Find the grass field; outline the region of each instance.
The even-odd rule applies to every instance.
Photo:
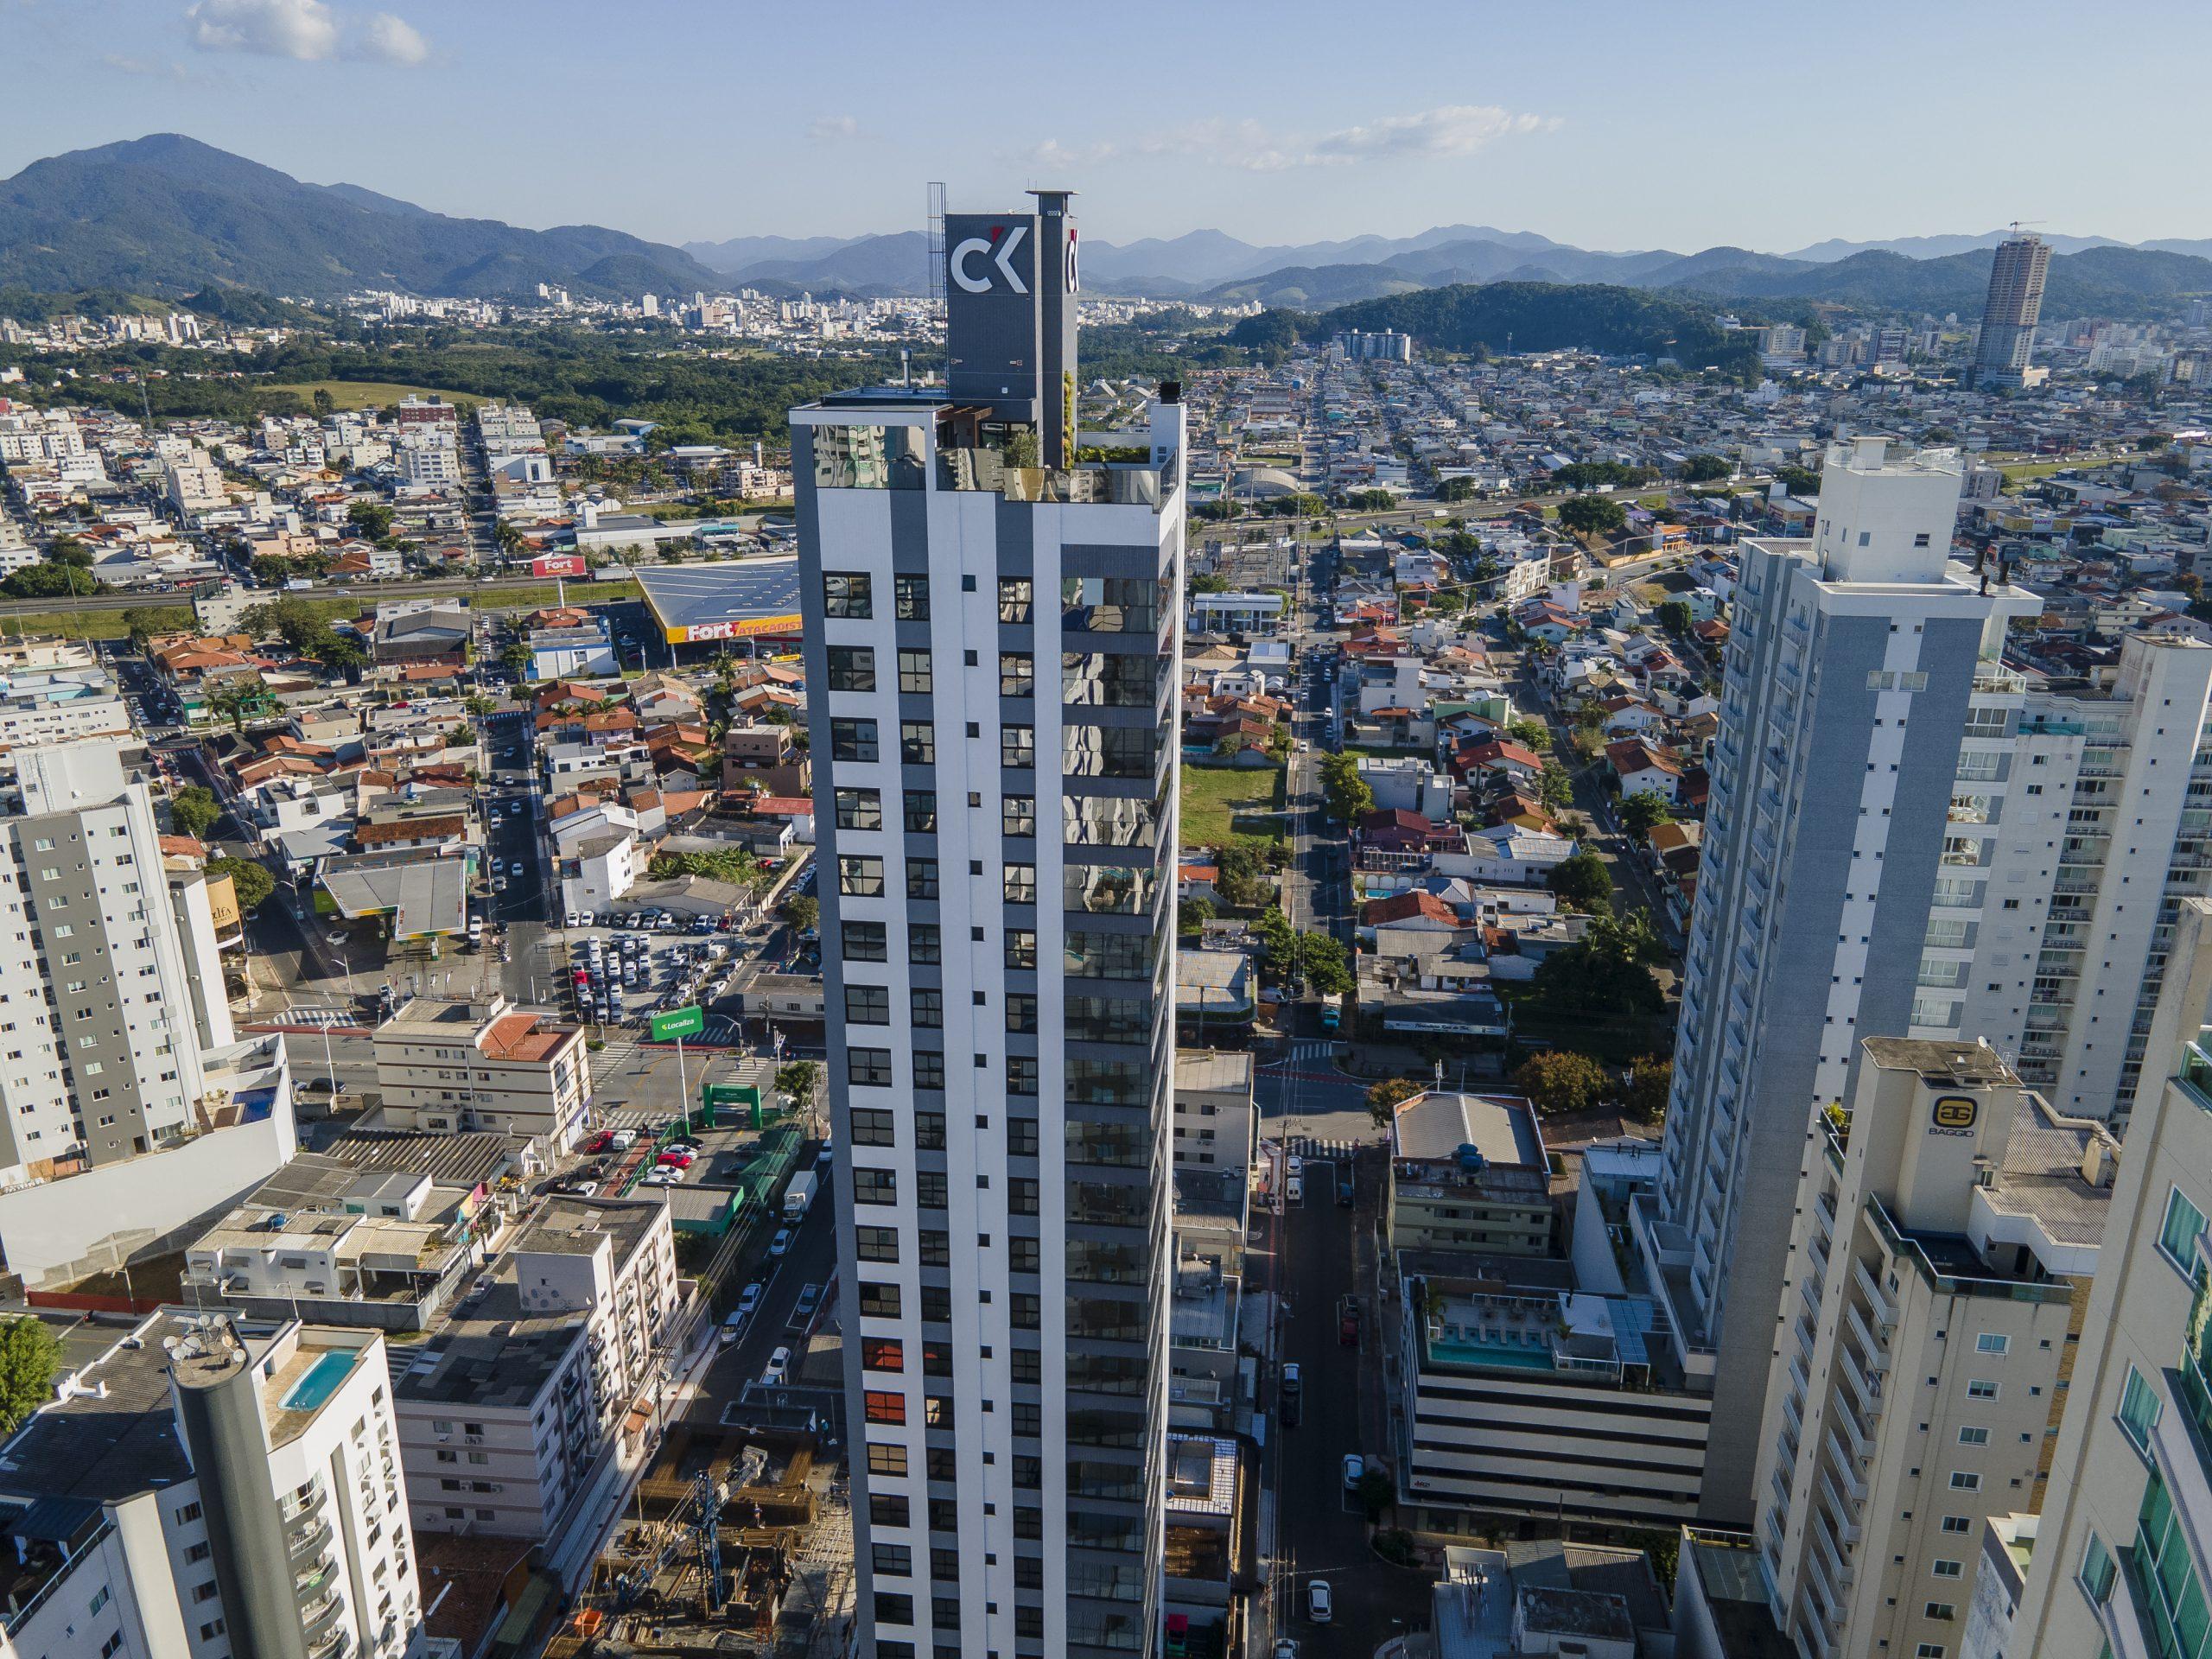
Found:
[[[1285,804],[1285,772],[1280,766],[1262,769],[1200,768],[1186,764],[1181,772],[1181,840],[1183,847],[1217,846],[1233,839],[1257,845],[1277,845],[1284,839],[1285,827],[1280,820],[1266,831],[1231,830],[1238,811],[1282,811]]]
[[[156,632],[185,631],[197,626],[191,605],[141,603],[92,610],[0,615],[0,635],[56,635],[92,641],[126,638],[131,613],[146,612]],[[553,581],[474,594],[463,592],[444,596],[478,608],[534,609],[558,603],[559,588]],[[315,614],[325,621],[353,620],[373,611],[378,596],[375,584],[364,584],[346,598],[302,597]],[[639,599],[642,592],[634,582],[600,583],[579,581],[568,585],[569,603],[580,606],[606,605]]]
[[[447,401],[472,406],[488,400],[474,395],[458,393],[431,387],[373,381],[321,380],[314,382],[271,384],[266,390],[296,394],[305,403],[311,403],[315,391],[328,391],[337,410],[348,410],[394,404],[409,396],[441,397]]]

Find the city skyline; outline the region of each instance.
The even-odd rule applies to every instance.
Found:
[[[0,172],[58,152],[172,128],[313,180],[353,181],[445,213],[536,226],[593,221],[671,243],[753,234],[849,236],[919,227],[919,181],[946,179],[956,207],[1047,185],[1097,194],[1095,235],[1112,243],[1212,227],[1259,243],[1410,233],[1457,219],[1528,229],[1580,246],[1618,249],[1736,245],[1782,252],[1823,239],[1980,233],[2015,219],[2130,242],[2212,233],[2212,217],[2184,185],[2188,137],[2185,67],[2212,45],[2212,19],[2164,5],[2133,7],[2139,25],[2048,51],[2056,9],[2030,4],[2001,37],[1957,17],[1875,6],[1863,25],[1914,45],[1853,89],[1852,171],[1864,190],[1803,192],[1798,146],[1745,144],[1758,130],[1795,131],[1804,72],[1723,48],[1765,19],[1737,3],[1711,4],[1660,29],[1628,10],[1572,28],[1482,8],[1441,17],[1387,5],[1365,19],[1377,48],[1403,44],[1391,78],[1309,79],[1325,12],[1300,5],[1259,18],[1240,7],[1175,20],[1183,49],[1163,55],[1142,5],[1104,36],[1044,20],[1020,39],[994,39],[982,70],[993,95],[912,120],[913,88],[949,74],[973,42],[886,10],[862,10],[865,50],[839,54],[757,40],[759,19],[647,3],[613,33],[582,6],[383,9],[330,0],[103,0],[76,8],[31,3],[0,14],[0,51],[28,66]],[[2137,96],[2126,130],[2049,119],[2051,105],[2126,41],[2156,37],[2163,48],[2124,60]],[[1649,98],[1592,99],[1582,67],[1590,41],[1603,40]],[[307,98],[330,119],[270,130],[270,101]],[[651,76],[663,95],[608,104],[605,88]],[[1984,72],[1961,86],[1948,67],[1970,51]],[[1681,183],[1719,168],[1726,191]]]

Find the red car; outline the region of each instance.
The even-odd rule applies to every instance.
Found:
[[[610,1129],[601,1131],[586,1149],[591,1154],[604,1154],[613,1149],[613,1132]]]
[[[696,1154],[688,1150],[677,1148],[662,1152],[656,1160],[657,1164],[680,1169],[688,1169],[696,1160]]]

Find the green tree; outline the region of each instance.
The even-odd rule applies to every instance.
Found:
[[[235,732],[242,734],[247,719],[255,713],[262,699],[262,693],[257,683],[234,678],[220,682],[208,693],[206,700],[208,709],[217,719],[228,721]]]
[[[1273,908],[1263,911],[1250,925],[1250,931],[1262,945],[1261,969],[1263,980],[1275,984],[1287,977],[1296,959],[1297,937],[1281,910]]]
[[[1804,498],[1816,497],[1820,491],[1820,477],[1817,472],[1796,465],[1783,465],[1774,469],[1774,477],[1783,484],[1791,495]]]
[[[1549,954],[1538,967],[1531,984],[1544,1011],[1556,1020],[1658,1013],[1665,1004],[1651,965],[1664,957],[1664,950],[1646,914],[1636,912],[1623,918],[1604,912],[1592,914],[1581,940]]]
[[[1555,812],[1571,804],[1573,797],[1572,780],[1567,771],[1556,760],[1546,759],[1542,764],[1538,780],[1538,795],[1542,804]]]
[[[1519,716],[1508,722],[1505,732],[1511,740],[1533,751],[1541,753],[1552,749],[1553,742],[1550,729],[1547,722],[1540,719],[1529,716]]]
[[[1351,491],[1347,496],[1345,505],[1351,511],[1357,512],[1387,512],[1397,506],[1397,498],[1391,491],[1379,489]]]
[[[205,785],[191,785],[181,788],[171,798],[171,820],[177,833],[203,840],[222,817],[222,809],[215,796]]]
[[[1662,627],[1679,637],[1688,634],[1694,626],[1694,615],[1687,601],[1670,600],[1662,603],[1656,613]]]
[[[1586,1111],[1599,1103],[1607,1094],[1610,1080],[1604,1065],[1586,1055],[1563,1051],[1550,1051],[1532,1055],[1514,1073],[1514,1083],[1543,1116],[1557,1116]]]
[[[63,533],[56,537],[48,548],[48,561],[57,565],[89,570],[94,562],[92,551],[81,539],[72,534]]]
[[[1623,531],[1627,524],[1627,511],[1619,502],[1599,495],[1574,496],[1559,505],[1557,511],[1560,524],[1568,530],[1582,535],[1612,536]]]
[[[819,903],[812,895],[794,893],[785,899],[780,906],[780,912],[786,923],[796,931],[802,932],[817,927],[819,918]]]
[[[1732,474],[1733,468],[1725,458],[1707,452],[1690,455],[1682,467],[1681,475],[1684,482],[1694,484],[1716,481],[1727,479]]]
[[[1478,487],[1474,479],[1462,475],[1443,480],[1436,489],[1436,499],[1447,503],[1459,503],[1473,499],[1478,493]]]
[[[382,503],[363,499],[352,502],[347,508],[347,520],[358,534],[373,542],[391,535],[394,515],[391,507]]]
[[[1352,990],[1355,981],[1343,942],[1326,933],[1309,933],[1300,937],[1297,946],[1299,966],[1314,989],[1322,995],[1339,995]]]
[[[357,683],[369,663],[369,655],[357,639],[327,630],[324,636],[315,642],[315,657],[327,668],[344,676],[349,683]]]
[[[1648,1054],[1633,1060],[1623,1101],[1624,1107],[1632,1115],[1649,1123],[1664,1120],[1671,1084],[1671,1060],[1659,1054]]]
[[[0,592],[15,598],[38,599],[89,595],[103,590],[103,585],[88,570],[75,565],[49,563],[27,566],[10,574],[0,584]]]
[[[60,1339],[37,1318],[26,1316],[11,1319],[0,1328],[0,1437],[12,1435],[23,1421],[53,1398],[53,1383],[62,1357]]]
[[[1198,937],[1203,933],[1205,925],[1215,918],[1215,907],[1211,901],[1203,898],[1194,898],[1179,902],[1176,912],[1178,934],[1186,937]]]
[[[525,676],[531,671],[533,663],[533,654],[526,643],[518,639],[507,644],[499,653],[499,660],[501,665],[518,677]]]
[[[1216,849],[1217,889],[1225,905],[1240,909],[1256,907],[1265,902],[1268,894],[1259,853],[1249,842],[1231,842]]]
[[[794,1096],[804,1109],[811,1105],[821,1074],[819,1065],[810,1060],[799,1060],[784,1064],[775,1073],[772,1085],[777,1092]]]
[[[1602,860],[1589,851],[1579,851],[1553,867],[1547,877],[1547,887],[1571,908],[1586,912],[1599,912],[1610,906],[1612,890],[1611,879]]]
[[[495,523],[493,531],[494,543],[501,552],[511,556],[523,544],[524,538],[518,528],[511,521],[502,518]]]
[[[229,856],[209,859],[206,873],[212,877],[230,876],[235,894],[242,914],[253,915],[273,894],[276,886],[274,875],[261,863]]]
[[[128,639],[134,649],[142,652],[145,651],[152,638],[164,631],[162,616],[158,610],[140,608],[128,611],[124,613]]]
[[[1226,578],[1217,574],[1207,573],[1190,577],[1186,583],[1186,591],[1192,594],[1215,594],[1227,592],[1230,587]]]
[[[1357,757],[1337,753],[1324,756],[1319,767],[1326,804],[1333,817],[1350,824],[1375,808],[1372,787],[1359,775]]]
[[[327,416],[335,412],[335,398],[328,388],[318,386],[314,390],[311,398],[311,406],[317,417]]]
[[[1631,836],[1640,841],[1647,837],[1653,828],[1661,823],[1673,821],[1675,816],[1671,804],[1659,796],[1646,791],[1624,797],[1618,804],[1618,815],[1624,828]]]
[[[1387,1078],[1372,1085],[1366,1092],[1365,1099],[1373,1123],[1379,1128],[1387,1128],[1393,1122],[1395,1106],[1425,1092],[1424,1085],[1408,1077]]]

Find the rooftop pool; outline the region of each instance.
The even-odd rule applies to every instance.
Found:
[[[280,1403],[280,1410],[313,1414],[319,1410],[342,1386],[359,1356],[353,1350],[334,1350],[323,1353],[294,1384]]]

